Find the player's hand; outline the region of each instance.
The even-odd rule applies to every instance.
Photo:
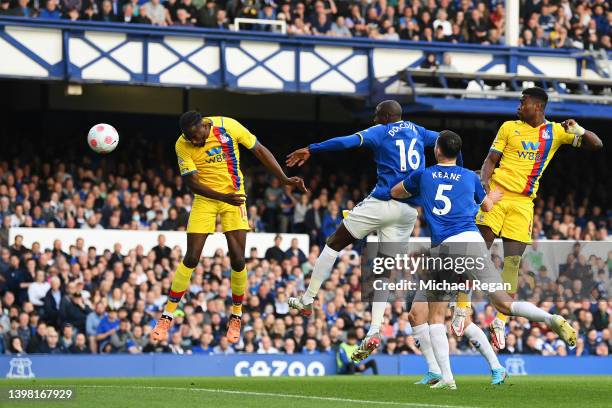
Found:
[[[585,129],[580,126],[574,119],[569,119],[563,122],[562,123],[562,127],[563,126],[566,132],[579,136],[581,136],[585,133]]]
[[[229,194],[224,194],[220,201],[222,201],[231,205],[238,206],[240,206],[245,203],[246,197],[244,194],[228,193]]]
[[[501,200],[503,196],[503,191],[495,189],[496,190],[491,190],[487,195],[491,200],[493,203],[494,204]]]
[[[301,192],[305,193],[309,192],[305,186],[304,181],[301,177],[293,176],[295,177],[290,177],[283,181],[283,184],[287,185],[291,185],[299,189]]]
[[[569,128],[577,124],[577,122],[573,119],[568,119],[564,121],[561,124],[566,131],[568,131],[568,127]]]
[[[297,150],[291,153],[287,157],[286,164],[288,167],[292,167],[296,165],[301,166],[308,160],[310,156],[310,152],[308,146]]]

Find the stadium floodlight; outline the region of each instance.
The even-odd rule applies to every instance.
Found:
[[[282,34],[287,34],[287,25],[285,21],[279,20],[256,19],[246,18],[235,18],[234,23],[231,27],[235,31],[240,31],[240,24],[250,24],[265,25],[269,25],[273,26],[272,29],[273,32],[279,32]]]

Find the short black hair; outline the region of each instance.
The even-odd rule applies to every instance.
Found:
[[[202,119],[201,113],[196,111],[188,111],[184,113],[180,116],[179,124],[180,128],[184,135],[187,136],[188,130]]]
[[[456,158],[461,150],[462,144],[462,140],[460,136],[456,133],[450,130],[444,130],[440,132],[436,143],[438,147],[441,151],[444,156],[449,159]]]
[[[543,88],[537,87],[532,87],[524,90],[523,90],[522,94],[540,100],[544,106],[547,104],[548,100],[548,96],[546,92]]]

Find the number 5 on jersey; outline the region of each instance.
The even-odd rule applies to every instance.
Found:
[[[444,204],[442,208],[434,207],[432,210],[434,214],[441,216],[445,215],[450,212],[452,205],[451,201],[448,197],[444,195],[444,192],[451,190],[453,186],[446,184],[442,184],[438,186],[435,198],[435,201],[440,201]]]

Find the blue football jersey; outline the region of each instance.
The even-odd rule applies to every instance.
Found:
[[[432,245],[437,245],[452,236],[468,231],[478,231],[475,220],[478,209],[486,197],[486,193],[477,174],[472,171],[456,165],[448,165],[438,164],[412,173],[403,183],[405,189],[413,195],[419,195],[421,203],[424,209],[424,214],[431,231]]]
[[[424,147],[434,147],[439,133],[428,130],[409,121],[401,121],[384,125],[377,125],[356,133],[361,139],[361,145],[370,148],[374,154],[374,158],[377,168],[377,183],[370,195],[381,200],[391,200],[390,191],[392,187],[415,171],[425,169]],[[418,203],[417,198],[413,197],[407,200],[401,200],[412,204]]]

